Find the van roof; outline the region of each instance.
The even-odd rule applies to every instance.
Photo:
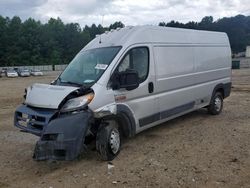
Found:
[[[219,45],[223,45],[230,46],[228,39],[227,33],[196,30],[188,29],[177,28],[156,26],[129,26],[124,28],[120,28],[106,32],[100,35],[96,36],[96,38],[89,43],[83,50],[95,48],[114,46],[129,46],[135,44],[151,43],[174,44],[202,44]]]

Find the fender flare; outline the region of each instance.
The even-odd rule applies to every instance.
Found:
[[[223,98],[225,98],[229,96],[231,91],[231,87],[232,83],[230,82],[225,84],[221,83],[216,85],[213,90],[210,100],[211,102],[212,97],[215,95],[216,91],[221,90],[223,90]]]
[[[117,104],[117,116],[122,118],[121,125],[123,129],[124,133],[126,137],[131,137],[135,135],[136,133],[136,122],[133,113],[128,106],[127,106],[123,104]]]
[[[224,84],[220,83],[221,84],[218,84],[214,87],[211,98],[215,95],[216,91],[220,90],[221,88],[223,91],[223,96],[224,94]]]

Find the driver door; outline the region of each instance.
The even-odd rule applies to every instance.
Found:
[[[150,126],[151,123],[156,122],[153,116],[157,113],[156,100],[154,96],[155,77],[153,60],[149,46],[136,46],[138,47],[133,47],[128,50],[118,65],[115,71],[120,72],[126,71],[128,69],[137,71],[139,76],[139,87],[135,89],[129,91],[123,88],[116,90],[114,90],[115,98],[116,103],[122,103],[128,106],[134,115],[136,122],[136,132],[140,132]]]

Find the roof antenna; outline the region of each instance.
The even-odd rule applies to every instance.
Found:
[[[101,35],[100,33],[99,44],[101,44],[102,43],[101,38],[102,33]],[[103,16],[102,14],[102,28],[103,26],[104,14]]]

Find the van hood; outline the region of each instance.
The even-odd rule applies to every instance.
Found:
[[[43,84],[33,84],[33,85],[27,88],[27,91],[25,103],[26,104],[33,107],[43,108],[54,109],[58,109],[59,106],[62,101],[71,93],[79,89],[78,87],[66,86],[62,86]]]

